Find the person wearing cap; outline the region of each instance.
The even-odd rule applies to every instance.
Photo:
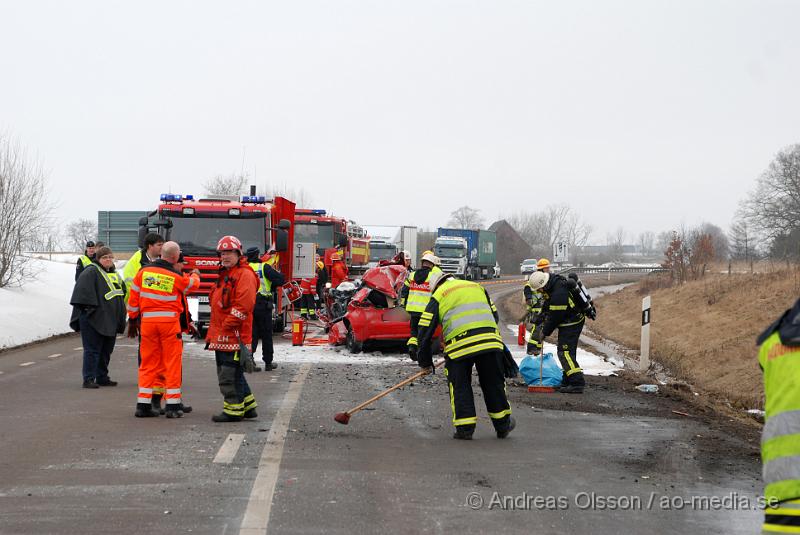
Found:
[[[116,386],[117,382],[110,379],[108,370],[111,354],[115,346],[116,335],[123,332],[126,318],[124,301],[125,285],[120,276],[115,270],[113,253],[109,247],[101,247],[96,250],[93,261],[83,269],[74,287],[70,303],[74,307],[69,327],[80,332],[83,346],[83,387],[94,389],[100,386]]]
[[[259,338],[262,342],[262,358],[265,370],[269,371],[278,367],[274,362],[272,309],[273,305],[273,297],[272,288],[281,286],[285,281],[283,274],[275,269],[269,264],[261,261],[259,248],[255,247],[247,248],[246,254],[249,265],[259,279],[259,287],[254,306],[251,349],[253,356],[258,348]],[[261,371],[261,367],[255,366],[254,371]]]
[[[470,440],[476,427],[477,419],[472,388],[472,368],[477,368],[480,384],[487,410],[498,438],[506,438],[516,425],[506,396],[503,366],[505,348],[498,326],[498,313],[485,288],[474,282],[456,279],[440,272],[434,275],[429,281],[432,294],[419,323],[419,341],[418,364],[423,369],[432,369],[432,341],[437,325],[441,323],[445,358],[445,374],[448,381],[453,424],[455,428],[454,439]]]
[[[78,257],[75,276],[75,281],[77,281],[79,277],[83,270],[91,264],[95,256],[96,248],[96,244],[93,240],[86,241],[86,246],[83,254]]]
[[[532,273],[529,280],[532,290],[541,291],[545,299],[543,306],[546,316],[540,330],[535,334],[539,347],[547,336],[558,330],[557,347],[557,353],[562,369],[562,383],[559,391],[563,393],[583,393],[585,386],[584,374],[577,361],[577,350],[579,338],[585,322],[585,316],[579,305],[572,297],[570,282],[563,276],[542,271]]]
[[[182,353],[183,349],[181,317],[186,309],[184,295],[200,284],[199,271],[195,269],[191,274],[183,274],[174,266],[179,260],[181,252],[178,243],[170,241],[163,244],[160,258],[137,272],[131,284],[127,307],[129,319],[128,337],[135,338],[141,333],[140,342],[141,361],[138,374],[139,389],[135,417],[153,417],[159,415],[159,411],[153,409],[154,388],[161,383],[162,374],[165,385],[166,415],[169,419],[183,417],[182,402]]]
[[[216,248],[220,258],[220,269],[218,278],[209,296],[211,312],[210,324],[206,337],[206,349],[215,351],[219,387],[223,397],[223,412],[212,417],[213,422],[234,422],[257,417],[257,403],[244,376],[242,348],[248,349],[252,339],[253,312],[257,295],[260,286],[258,278],[242,253],[242,245],[240,240],[234,236],[225,236],[219,240]]]
[[[399,302],[410,316],[410,337],[407,343],[407,348],[410,358],[415,361],[417,360],[418,344],[418,327],[420,318],[430,300],[431,293],[430,284],[431,278],[442,273],[440,267],[441,261],[433,252],[428,250],[423,253],[421,260],[421,268],[411,272],[405,281],[401,292]]]

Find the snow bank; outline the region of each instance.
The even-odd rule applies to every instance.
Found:
[[[68,324],[72,309],[69,303],[74,285],[75,263],[37,259],[31,259],[30,264],[37,272],[36,278],[28,282],[22,287],[0,288],[0,348],[11,347],[46,338],[54,335],[72,332]]]

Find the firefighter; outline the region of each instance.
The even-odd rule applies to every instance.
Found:
[[[109,378],[108,367],[118,333],[124,332],[125,316],[125,305],[124,300],[125,286],[122,278],[115,270],[113,253],[109,247],[97,248],[97,254],[92,262],[84,269],[74,287],[70,303],[73,307],[73,312],[70,322],[70,327],[81,333],[83,348],[83,388],[97,389],[101,386],[116,386],[117,382]]]
[[[86,242],[86,246],[83,254],[79,256],[77,263],[75,276],[75,280],[77,283],[78,278],[84,269],[89,266],[92,262],[95,256],[96,249],[96,245],[94,241],[90,240]]]
[[[180,247],[175,241],[162,244],[161,257],[137,272],[131,285],[128,304],[129,326],[128,337],[135,337],[141,332],[140,344],[141,362],[139,369],[139,391],[135,416],[140,417],[158,416],[159,412],[153,409],[152,400],[155,386],[159,381],[159,376],[163,374],[165,383],[166,415],[169,419],[182,417],[184,413],[181,409],[182,359],[183,342],[180,317],[185,309],[183,296],[193,288],[200,287],[199,271],[195,270],[190,274],[184,275],[175,268],[181,255]]]
[[[472,438],[477,420],[472,389],[472,367],[476,366],[487,409],[498,438],[506,438],[516,425],[505,392],[505,383],[502,365],[504,346],[497,323],[498,319],[497,310],[485,289],[476,283],[457,279],[440,273],[428,280],[433,294],[420,319],[418,363],[421,368],[432,368],[432,340],[437,324],[441,323],[444,342],[445,364],[445,374],[448,380],[453,424],[455,428],[454,438],[468,440]]]
[[[314,296],[314,292],[316,291],[317,280],[316,276],[313,278],[303,278],[300,282],[301,295],[300,302],[300,313],[302,318],[307,319],[316,319],[316,309]]]
[[[160,256],[162,247],[165,239],[156,233],[149,233],[145,236],[144,243],[144,247],[134,253],[125,265],[123,272],[126,285],[130,288],[130,285],[138,271],[142,268],[153,263]],[[126,302],[128,298],[128,294],[126,294]]]
[[[272,311],[273,305],[273,297],[272,288],[281,286],[284,282],[284,277],[282,273],[276,270],[269,264],[260,260],[259,256],[260,250],[256,247],[250,247],[246,252],[249,265],[257,276],[259,280],[259,287],[253,312],[253,320],[251,352],[254,356],[258,346],[259,338],[262,342],[262,358],[265,370],[269,371],[278,367],[273,361],[274,353],[272,337],[273,333]],[[261,367],[255,366],[254,371],[261,371]]]
[[[585,322],[585,317],[579,305],[574,298],[571,291],[572,285],[562,276],[541,271],[532,274],[530,278],[530,285],[533,290],[541,290],[545,298],[545,303],[543,307],[546,312],[546,317],[538,334],[537,343],[541,344],[544,338],[548,336],[558,328],[557,353],[562,369],[562,384],[559,391],[563,393],[583,393],[585,382],[584,374],[578,363],[576,355],[579,338]]]
[[[341,254],[337,252],[331,255],[332,266],[331,269],[331,282],[332,288],[337,288],[339,284],[349,279],[348,278],[348,270]]]
[[[534,274],[531,274],[523,288],[523,292],[527,308],[526,320],[530,325],[530,331],[527,342],[527,353],[531,355],[537,354],[541,349],[542,345],[540,339],[541,337],[539,332],[545,320],[545,314],[543,309],[545,301],[543,294],[538,290],[534,290],[531,286],[531,279]]]
[[[546,272],[544,273],[549,273],[550,267],[550,263],[548,259],[546,258],[542,258],[537,262],[536,269],[537,271]]]
[[[222,413],[212,416],[214,422],[233,422],[256,417],[257,403],[244,376],[242,359],[240,353],[240,346],[248,347],[252,339],[253,312],[259,287],[259,280],[242,254],[242,245],[239,239],[234,236],[225,236],[217,243],[217,251],[220,257],[220,271],[216,284],[212,289],[209,299],[211,311],[210,323],[206,338],[206,349],[215,351],[219,387],[224,399]]]
[[[800,429],[800,332],[800,299],[760,335],[756,343],[760,346],[758,358],[763,374],[765,401],[765,424],[763,428],[761,441],[764,483],[765,487],[763,494],[767,502],[762,533],[800,533],[800,461],[800,441],[797,434]]]
[[[414,271],[406,278],[400,297],[400,305],[404,307],[410,317],[410,337],[407,343],[408,352],[411,359],[417,362],[418,344],[418,326],[420,318],[430,300],[431,294],[429,281],[443,272],[439,267],[442,261],[431,251],[424,251],[421,260],[421,268]]]
[[[324,292],[329,278],[328,273],[322,260],[318,258],[316,265],[316,285],[315,304],[318,309],[322,309]]]

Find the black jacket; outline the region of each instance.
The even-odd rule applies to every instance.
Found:
[[[119,276],[119,283],[123,294],[107,300],[104,296],[111,290],[100,272],[103,268],[99,263],[94,262],[82,271],[75,285],[70,303],[73,307],[73,311],[70,321],[70,327],[76,331],[80,331],[79,320],[81,312],[85,311],[88,315],[90,325],[100,334],[104,336],[114,336],[118,333],[124,333],[127,316],[124,297],[125,289],[124,281]],[[113,265],[109,272],[115,272]]]
[[[572,286],[568,280],[559,275],[551,275],[546,285],[542,289],[546,298],[543,309],[547,314],[545,322],[542,327],[543,335],[548,336],[559,327],[575,324],[582,323],[585,319],[584,315],[571,295],[571,290]]]

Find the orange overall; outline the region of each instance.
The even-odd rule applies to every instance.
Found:
[[[159,376],[163,375],[166,389],[165,399],[168,407],[181,404],[182,362],[182,340],[180,318],[184,308],[183,295],[193,287],[199,286],[199,278],[196,274],[182,275],[172,269],[170,264],[161,259],[141,269],[136,275],[130,288],[130,296],[128,304],[128,314],[131,319],[140,318],[141,351],[141,363],[139,369],[139,392],[137,402],[151,404],[153,389],[161,383]]]

